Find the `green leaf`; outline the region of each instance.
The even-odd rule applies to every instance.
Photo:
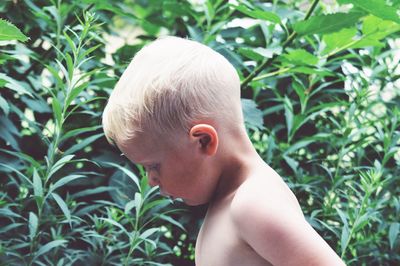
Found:
[[[258,48],[253,49],[254,52],[261,55],[265,58],[271,58],[276,54],[280,55],[282,51],[282,47],[268,48],[256,47]]]
[[[29,38],[22,33],[18,28],[11,23],[5,20],[1,19],[0,20],[0,41],[4,41],[17,40],[23,42],[27,41]]]
[[[300,35],[323,34],[335,32],[340,30],[346,28],[354,26],[359,19],[365,15],[365,13],[357,12],[352,12],[350,13],[338,13],[325,15],[321,15],[312,17],[308,20],[298,22],[293,25],[295,31]]]
[[[252,10],[248,8],[242,4],[238,5],[239,6],[231,5],[231,6],[242,13],[247,15],[253,18],[269,21],[277,24],[281,23],[281,20],[279,16],[272,12],[265,11],[260,9],[254,9]]]
[[[293,125],[293,120],[294,116],[292,103],[291,102],[289,98],[285,95],[284,104],[285,113],[286,123],[288,134],[289,137],[291,134],[292,129]]]
[[[298,169],[299,163],[297,161],[290,157],[286,155],[283,155],[283,157],[286,162],[290,167],[293,171],[295,173],[299,172],[298,171]]]
[[[69,241],[66,240],[54,240],[46,244],[41,247],[40,248],[38,252],[36,253],[34,259],[33,257],[33,261],[40,256],[48,252],[52,249],[57,247],[63,245]]]
[[[86,88],[88,87],[89,82],[84,82],[84,83],[72,89],[72,90],[68,96],[66,102],[66,108],[68,108],[73,100]]]
[[[125,214],[129,214],[129,213],[135,206],[135,202],[136,204],[135,200],[133,200],[129,201],[125,206],[124,211]]]
[[[2,166],[15,172],[25,181],[31,186],[33,186],[33,184],[29,178],[21,172],[15,168],[6,164],[2,163],[0,163],[0,166]]]
[[[259,61],[263,59],[264,57],[258,53],[255,52],[254,49],[240,47],[238,50],[239,53],[244,56],[250,59],[255,61]]]
[[[87,138],[86,138],[80,142],[74,145],[63,153],[66,154],[70,154],[80,150],[85,147],[86,147],[90,144],[95,141],[99,138],[105,135],[103,134],[105,133],[101,133],[94,135]]]
[[[37,171],[35,167],[34,169],[33,174],[33,182],[34,194],[35,196],[40,198],[43,197],[43,187],[41,177],[39,176]]]
[[[56,172],[67,163],[70,162],[75,155],[66,155],[58,160],[52,167],[46,179],[46,182],[50,179],[55,172]]]
[[[160,228],[151,228],[149,229],[148,229],[141,234],[140,237],[140,238],[144,240],[145,239],[146,239],[153,234],[160,231]]]
[[[385,20],[390,20],[400,24],[399,8],[392,6],[387,5],[387,4],[385,0],[339,0],[337,1],[341,4],[348,3],[354,4],[353,5],[362,9],[369,13],[381,18]]]
[[[288,52],[288,54],[283,55],[283,59],[284,58],[290,62],[291,62],[298,65],[299,64],[311,65],[313,66],[317,64],[319,60],[318,58],[310,53],[303,49],[293,49]]]
[[[38,219],[35,213],[31,212],[29,212],[29,235],[32,242],[36,234],[38,226]]]
[[[397,222],[395,223],[391,223],[389,231],[389,238],[390,248],[393,249],[395,242],[399,233],[400,224]]]
[[[264,129],[263,114],[261,110],[257,108],[257,104],[252,100],[248,99],[241,99],[242,106],[244,118],[246,125],[252,128]]]
[[[9,113],[10,108],[6,100],[0,95],[0,107],[7,116]]]
[[[55,193],[51,193],[52,196],[57,203],[60,208],[64,214],[69,223],[71,228],[72,228],[71,218],[71,214],[69,209],[67,205],[63,199],[57,194]]]
[[[341,240],[341,253],[343,254],[347,247],[350,236],[350,231],[348,227],[349,226],[344,225],[342,229]]]
[[[67,57],[65,57],[67,65],[68,77],[68,78],[71,82],[73,77],[74,71],[74,65],[73,60],[69,53],[66,53],[65,56]]]
[[[58,188],[61,187],[66,184],[77,179],[87,177],[83,175],[69,175],[67,176],[66,176],[57,181],[53,186],[51,186],[47,195],[48,195]]]
[[[61,136],[60,142],[62,142],[68,139],[68,138],[75,137],[80,134],[97,130],[103,127],[101,126],[103,125],[96,125],[98,126],[86,127],[74,129],[65,133],[62,137]]]
[[[0,208],[0,217],[5,217],[10,219],[11,217],[16,218],[22,218],[21,215],[18,214],[7,208]]]
[[[18,81],[2,73],[0,73],[0,80],[1,80],[8,82],[3,86],[14,91],[21,94],[26,94],[30,96],[31,97],[33,97],[32,93],[25,89],[21,82]]]
[[[127,175],[136,185],[139,190],[141,189],[139,184],[139,180],[137,176],[132,172],[126,168],[117,164],[109,162],[104,162],[104,164],[112,166],[117,168]]]
[[[389,35],[395,32],[400,31],[400,24],[395,23],[391,21],[383,20],[375,16],[371,15],[364,18],[362,27],[362,31],[363,35],[359,38],[360,39],[348,48],[361,48],[369,46],[374,46],[381,47],[385,46],[385,42],[380,41]]]
[[[63,124],[62,113],[62,108],[60,102],[57,98],[52,98],[52,107],[56,122],[57,125],[60,126]]]
[[[163,214],[162,213],[159,217],[159,218],[168,222],[178,227],[184,231],[186,232],[186,230],[183,225],[171,217]]]
[[[357,29],[354,27],[350,28],[345,28],[337,32],[329,34],[327,34],[323,36],[323,40],[326,46],[322,54],[327,54],[334,50],[338,48],[345,47],[350,44],[354,42],[354,39],[357,33]]]
[[[143,203],[142,196],[139,192],[136,192],[134,198],[136,214],[136,215],[137,220],[140,216],[140,213],[142,206]]]
[[[98,220],[102,220],[121,229],[126,235],[130,236],[130,235],[126,229],[119,223],[118,222],[113,220],[109,218],[104,218],[100,217],[102,218],[98,218]]]

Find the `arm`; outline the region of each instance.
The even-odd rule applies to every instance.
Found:
[[[232,215],[234,222],[241,237],[261,256],[276,266],[282,265],[287,266],[293,265],[300,266],[341,266],[346,265],[332,249],[307,222],[301,212],[295,210],[293,206],[282,201],[273,205],[274,201],[268,201],[264,198],[262,202],[254,199],[243,199],[235,202],[232,206]]]

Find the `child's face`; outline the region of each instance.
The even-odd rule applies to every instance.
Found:
[[[215,170],[215,167],[211,166],[210,156],[204,155],[196,141],[184,136],[178,141],[167,141],[164,139],[146,136],[140,134],[121,148],[122,152],[134,163],[138,163],[144,166],[147,172],[150,186],[160,186],[161,194],[175,198],[182,198],[187,205],[199,205],[207,203],[209,201],[216,186],[218,174]]]

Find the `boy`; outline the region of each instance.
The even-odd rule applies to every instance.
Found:
[[[103,115],[103,123],[105,134],[132,162],[144,165],[147,171],[150,185],[159,187],[162,194],[174,198],[181,198],[188,205],[210,204],[196,243],[196,266],[205,266],[318,265],[344,265],[340,258],[306,221],[296,198],[278,174],[264,162],[255,150],[245,131],[240,99],[240,80],[233,66],[221,55],[206,46],[196,42],[175,37],[165,37],[155,41],[138,52],[120,79],[111,95]]]

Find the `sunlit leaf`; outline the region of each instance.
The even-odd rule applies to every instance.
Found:
[[[338,13],[325,15],[313,16],[309,20],[303,21],[298,22],[293,25],[295,31],[300,35],[323,34],[335,32],[340,30],[344,28],[353,27],[358,20],[365,15],[365,13],[357,12],[352,12],[350,13]]]
[[[386,0],[338,0],[338,2],[342,4],[346,3],[350,3],[364,10],[369,13],[386,20],[390,20],[400,24],[400,18],[399,13],[400,9],[393,6],[388,5]]]
[[[17,40],[23,42],[27,41],[29,38],[22,33],[18,28],[11,23],[3,19],[0,19],[0,41],[4,41]]]

